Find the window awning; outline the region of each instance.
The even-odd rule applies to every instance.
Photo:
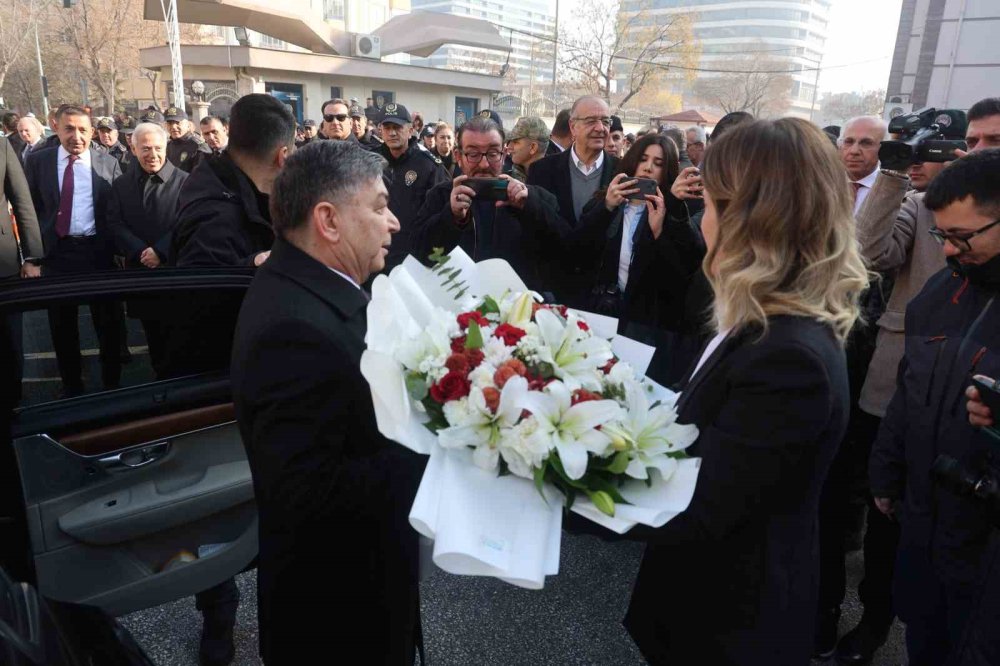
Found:
[[[430,56],[439,48],[447,44],[470,46],[506,52],[512,51],[510,44],[502,38],[498,29],[495,25],[483,20],[448,14],[428,12],[416,12],[397,16],[375,30],[374,34],[381,36],[381,51],[384,56],[396,53],[406,53],[420,57]]]

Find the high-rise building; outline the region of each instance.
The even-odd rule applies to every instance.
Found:
[[[702,53],[698,70],[724,70],[736,59],[743,60],[750,56],[773,67],[785,62],[793,80],[787,114],[808,117],[817,97],[818,73],[824,55],[831,0],[622,0],[622,13],[643,13],[648,21],[661,22],[676,14],[694,14],[693,36],[700,41]],[[712,71],[698,71],[697,77],[707,77],[715,75]]]
[[[997,39],[1000,34],[1000,3],[995,0],[903,0],[893,60],[887,90],[887,101],[891,107],[906,110],[930,106],[938,108],[967,108],[983,97],[996,94],[1000,70],[1000,50]]]
[[[418,0],[411,0],[412,12],[432,12],[453,14],[486,20],[498,26],[503,37],[509,39],[512,49],[508,60],[506,55],[470,46],[445,46],[427,58],[412,58],[411,63],[442,68],[496,74],[506,65],[508,76],[522,86],[552,84],[553,37],[555,30],[555,0]]]

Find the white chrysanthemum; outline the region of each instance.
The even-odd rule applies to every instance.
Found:
[[[626,362],[622,361],[618,361],[611,369],[611,370],[606,376],[606,381],[610,384],[620,386],[626,382],[633,381],[637,378],[634,368]]]
[[[542,346],[541,338],[536,335],[529,334],[521,338],[515,349],[514,355],[529,365],[537,364],[542,360],[539,352]]]
[[[443,406],[443,412],[446,419],[451,426],[458,427],[468,425],[477,419],[477,411],[472,405],[468,397],[464,397],[457,400],[446,402]]]
[[[538,421],[532,416],[513,427],[501,431],[500,452],[511,473],[517,476],[529,479],[533,478],[534,470],[540,467],[550,452],[548,441],[544,438],[533,437],[539,426]]]
[[[444,365],[447,359],[446,354],[433,357],[425,357],[418,365],[416,369],[420,373],[425,375],[428,379],[430,383],[436,382],[446,375],[449,370]]]
[[[502,340],[495,337],[491,337],[486,341],[482,350],[485,357],[485,361],[495,367],[499,367],[505,362],[512,358],[512,349],[506,346]]]
[[[493,378],[497,368],[484,361],[468,375],[472,386],[482,389],[489,387],[495,387]]]

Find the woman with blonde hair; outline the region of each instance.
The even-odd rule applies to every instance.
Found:
[[[800,119],[750,122],[734,129],[707,150],[704,163],[705,209],[702,227],[708,252],[702,265],[715,293],[714,319],[717,330],[686,385],[678,405],[679,421],[697,425],[701,435],[691,451],[702,459],[697,488],[688,509],[661,528],[644,530],[640,537],[649,542],[624,623],[650,664],[735,664],[779,666],[810,663],[818,581],[818,503],[824,479],[848,423],[849,404],[844,342],[858,315],[857,297],[867,283],[867,274],[856,247],[851,193],[835,150],[821,130]]]

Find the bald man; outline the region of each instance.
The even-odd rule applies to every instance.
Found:
[[[839,151],[855,194],[854,212],[857,214],[875,183],[879,172],[879,156],[880,142],[886,138],[886,123],[879,118],[871,116],[861,116],[850,119],[843,127],[838,142]]]

